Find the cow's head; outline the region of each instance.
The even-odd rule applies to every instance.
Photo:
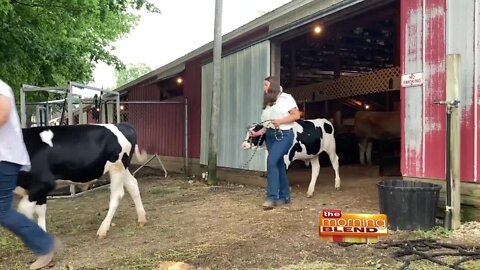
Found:
[[[253,137],[250,132],[251,131],[258,131],[262,129],[264,127],[261,125],[257,125],[253,127],[248,129],[243,144],[242,142],[242,147],[244,150],[253,149],[257,148],[257,147],[261,148],[264,146],[265,136],[266,135],[255,137]]]

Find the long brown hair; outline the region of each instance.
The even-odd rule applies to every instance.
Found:
[[[271,106],[275,103],[280,92],[280,81],[278,77],[274,76],[270,76],[266,78],[263,80],[269,81],[270,85],[268,89],[267,88],[267,93],[264,92],[264,96],[263,109],[267,106]]]

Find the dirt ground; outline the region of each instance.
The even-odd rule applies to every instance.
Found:
[[[319,212],[325,208],[338,208],[345,212],[358,213],[378,213],[377,178],[355,170],[343,174],[342,191],[334,191],[333,173],[331,168],[322,168],[322,173],[317,183],[314,198],[305,198],[306,186],[309,180],[309,168],[290,173],[292,181],[292,204],[267,211],[261,209],[264,197],[264,188],[221,183],[213,188],[201,180],[173,175],[165,179],[162,172],[144,168],[137,177],[148,221],[145,227],[139,228],[133,203],[127,192],[113,219],[115,226],[111,227],[106,239],[98,240],[95,234],[108,209],[109,189],[103,188],[74,198],[49,200],[47,214],[47,229],[63,241],[63,251],[56,256],[49,269],[156,269],[161,261],[185,262],[198,267],[208,267],[212,269],[397,269],[402,265],[390,256],[396,249],[380,250],[368,245],[358,245],[342,247],[337,244],[323,242],[318,239],[318,227]],[[21,242],[4,229],[0,229],[0,269],[28,269],[28,265],[34,260],[34,256],[24,248]],[[439,236],[434,233],[428,235],[423,232],[392,232],[389,239],[400,239]],[[413,263],[409,269],[449,269],[427,262]],[[480,269],[480,261],[463,263],[464,269]],[[462,242],[444,235],[440,235],[444,240]]]

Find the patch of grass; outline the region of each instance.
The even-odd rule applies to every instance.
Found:
[[[413,270],[434,270],[432,269],[439,270],[447,270],[452,269],[449,267],[440,265],[427,260],[420,260],[422,261],[417,261],[411,262],[408,268],[408,269]]]
[[[421,231],[419,234],[424,237],[430,239],[436,239],[449,236],[451,232],[440,226],[437,226],[428,231]]]
[[[188,249],[183,250],[171,249],[167,250],[167,252],[163,254],[161,254],[159,260],[164,261],[190,261],[195,259],[201,256],[201,255],[205,255],[205,251],[199,248],[195,248],[186,250]]]
[[[1,230],[0,233],[0,250],[8,251],[13,252],[19,251],[23,249],[23,243],[16,237],[10,233],[3,230]]]
[[[331,270],[337,270],[335,269],[342,270],[347,269],[346,266],[339,264],[327,262],[311,262],[305,263],[307,262],[303,262],[298,264],[293,265],[289,265],[281,268],[278,270]]]
[[[480,270],[480,260],[475,260],[477,261],[468,261],[464,263],[463,262],[460,266],[464,269],[476,270]]]
[[[310,262],[303,262],[298,264],[290,265],[283,267],[277,270],[349,270],[353,269],[364,270],[390,269],[398,269],[398,267],[389,266],[389,265],[378,262],[372,260],[363,265],[351,265],[334,263],[322,261]]]
[[[165,195],[174,193],[176,190],[169,188],[164,187],[160,187],[158,188],[152,189],[148,191],[149,194],[158,195]]]

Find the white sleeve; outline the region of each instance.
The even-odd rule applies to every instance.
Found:
[[[295,100],[291,95],[287,95],[286,98],[285,102],[285,106],[287,110],[288,111],[289,111],[295,108],[298,108],[297,104]]]
[[[0,95],[1,95],[11,98],[13,95],[13,93],[11,89],[7,84],[0,80]]]

